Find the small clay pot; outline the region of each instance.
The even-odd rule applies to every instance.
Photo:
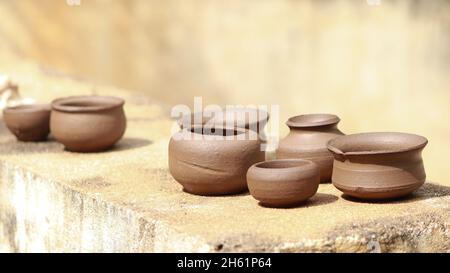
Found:
[[[21,105],[19,106],[6,108],[3,112],[3,117],[7,127],[16,137],[20,141],[30,142],[45,141],[47,138],[50,130],[49,128],[51,107],[47,104],[34,104],[30,105]]]
[[[238,128],[217,128],[212,132],[201,127],[192,127],[194,128],[184,129],[172,136],[169,145],[169,169],[171,174],[183,187],[186,192],[198,195],[220,195],[241,193],[247,190],[246,174],[249,167],[255,163],[264,161],[265,155],[260,146],[261,142],[254,131],[252,138],[249,130]]]
[[[335,187],[350,196],[363,199],[386,199],[402,197],[411,193],[424,184],[426,177],[421,153],[428,142],[426,138],[417,135],[402,133],[363,133],[339,137],[329,142],[328,148],[334,155],[335,160],[332,180]]]
[[[253,197],[261,202],[261,205],[271,207],[289,207],[297,205],[305,201],[316,194],[320,181],[320,176],[318,164],[308,160],[294,159],[286,159],[284,160],[273,160],[255,164],[248,170],[247,179],[249,190]]]
[[[178,123],[181,129],[188,127],[198,126],[217,127],[221,128],[225,127],[230,128],[232,127],[237,128],[249,129],[259,133],[263,132],[266,125],[269,119],[269,113],[263,110],[255,108],[237,107],[233,107],[220,112],[215,112],[209,111],[199,112],[181,117],[178,121]]]
[[[59,99],[52,102],[52,110],[50,126],[52,133],[56,140],[62,143],[68,151],[79,152],[97,152],[106,150],[112,147],[115,143],[121,139],[124,134],[126,127],[126,120],[123,108],[124,100],[120,98],[103,96],[78,96]]]
[[[310,160],[318,164],[320,170],[321,182],[330,182],[333,168],[333,155],[328,151],[327,146],[328,141],[344,134],[336,127],[341,120],[336,115],[328,114],[309,114],[292,117],[285,123],[290,129],[289,133],[285,138],[280,141],[279,146],[276,152],[277,159],[296,158]]]

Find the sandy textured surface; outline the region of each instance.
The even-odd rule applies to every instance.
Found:
[[[81,154],[66,152],[61,145],[51,140],[45,143],[29,144],[17,142],[4,126],[0,127],[0,251],[93,251],[97,252],[206,251],[376,251],[450,251],[450,188],[429,182],[410,198],[388,203],[365,203],[345,198],[331,185],[321,185],[318,194],[304,206],[291,209],[270,209],[261,207],[249,194],[224,197],[202,197],[185,194],[167,171],[167,146],[173,122],[169,118],[167,109],[147,99],[113,88],[93,86],[57,75],[50,75],[29,64],[17,64],[16,76],[29,93],[43,101],[67,94],[114,94],[127,98],[126,112],[129,120],[126,136],[112,151],[93,154]]]

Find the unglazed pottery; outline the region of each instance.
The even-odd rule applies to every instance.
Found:
[[[289,207],[297,205],[305,201],[311,197],[317,192],[320,181],[320,175],[318,165],[312,161],[299,159],[285,159],[283,160],[273,160],[255,164],[248,170],[247,177],[248,186],[251,194],[256,199],[260,201],[263,206],[274,207]]]
[[[4,109],[3,113],[3,117],[7,127],[14,134],[18,140],[27,142],[34,141],[42,141],[46,140],[50,130],[49,129],[51,107],[47,104],[34,104],[30,105],[23,105]]]
[[[196,126],[218,127],[239,128],[249,129],[258,132],[262,132],[269,119],[269,113],[260,109],[255,108],[233,107],[223,111],[215,112],[209,111],[199,112],[189,115],[184,116],[177,121],[181,129],[182,128]]]
[[[240,193],[247,190],[246,175],[248,168],[255,163],[264,161],[265,156],[260,146],[261,142],[256,135],[249,138],[250,131],[245,129],[237,128],[226,129],[218,128],[213,132],[201,127],[185,128],[172,136],[169,145],[169,170],[174,179],[181,184],[186,192],[199,195],[220,195]]]
[[[52,133],[56,140],[64,144],[67,150],[75,152],[96,152],[106,150],[112,147],[115,143],[121,139],[124,134],[126,127],[126,120],[123,108],[124,100],[120,98],[103,96],[78,96],[59,99],[52,102],[52,110],[50,126]]]
[[[420,187],[425,182],[426,176],[421,153],[428,142],[426,138],[417,135],[402,133],[366,133],[343,136],[330,141],[328,145],[329,150],[334,154],[335,161],[332,180],[335,187],[350,196],[363,199],[385,199],[402,197],[411,193]]]
[[[292,117],[285,124],[290,128],[290,132],[285,138],[280,141],[276,154],[277,159],[296,158],[311,160],[317,164],[320,170],[321,182],[330,182],[333,168],[333,155],[328,151],[327,146],[328,141],[337,137],[344,135],[337,127],[340,120],[337,116],[330,114],[309,114]]]

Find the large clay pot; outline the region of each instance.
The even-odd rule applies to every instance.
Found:
[[[319,167],[311,161],[298,159],[286,159],[282,160],[275,160],[257,163],[250,168],[247,173],[247,181],[250,192],[254,198],[260,201],[261,205],[271,207],[291,207],[302,203],[311,197],[315,195],[318,189],[320,181]]]
[[[276,154],[277,159],[296,158],[310,160],[314,162],[319,166],[320,172],[321,182],[330,182],[332,173],[333,161],[333,155],[328,151],[327,146],[328,141],[337,137],[344,135],[337,127],[340,120],[337,116],[329,114],[310,114],[292,117],[285,123],[290,129],[290,133],[282,140],[280,142]]]
[[[64,144],[67,150],[75,152],[96,152],[106,150],[112,147],[115,143],[121,139],[124,134],[126,127],[126,120],[123,108],[124,100],[120,98],[103,96],[78,96],[59,99],[52,102],[52,110],[50,126],[52,133],[56,140]]]
[[[249,167],[255,163],[264,161],[265,157],[264,152],[260,149],[261,142],[253,131],[252,138],[249,130],[234,128],[222,130],[218,128],[212,133],[205,129],[193,127],[195,128],[184,129],[172,136],[169,145],[169,169],[171,174],[183,187],[186,192],[199,195],[220,195],[240,193],[247,190],[246,174]]]
[[[51,107],[47,104],[35,104],[31,105],[24,105],[6,108],[3,112],[3,117],[7,127],[14,134],[18,140],[27,142],[32,141],[42,141],[46,140],[50,130],[49,128]]]
[[[194,126],[203,126],[212,127],[216,126],[221,127],[231,127],[249,129],[257,132],[262,133],[269,119],[269,113],[263,110],[255,108],[239,107],[234,107],[217,113],[209,111],[199,112],[181,117],[178,121],[178,123],[181,129]]]
[[[417,135],[402,133],[363,133],[345,136],[337,138],[329,142],[328,147],[331,152],[333,152],[335,158],[333,174],[333,184],[340,190],[346,194],[357,198],[366,199],[385,199],[402,197],[411,193],[420,187],[425,182],[426,176],[422,159],[421,153],[428,142],[426,138]]]

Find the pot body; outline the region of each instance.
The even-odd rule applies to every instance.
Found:
[[[47,138],[50,131],[49,125],[50,121],[50,105],[26,105],[5,109],[3,113],[3,118],[7,127],[16,137],[20,141],[28,142],[33,141],[45,141]]]
[[[217,139],[205,139],[200,135],[193,134],[189,129],[184,129],[173,136],[170,141],[169,146],[169,170],[174,179],[181,184],[186,192],[198,195],[215,195],[236,194],[247,190],[246,174],[249,167],[255,163],[264,161],[265,155],[261,148],[261,142],[258,138],[241,140],[225,138]]]
[[[422,148],[414,150],[394,153],[358,155],[335,155],[334,167],[332,179],[334,186],[346,194],[361,199],[383,199],[398,198],[410,194],[424,184],[426,177],[424,166],[421,154]]]
[[[53,108],[51,116],[50,127],[52,133],[56,140],[64,145],[67,150],[75,152],[94,152],[103,151],[109,149],[118,141],[122,138],[126,129],[126,118],[122,105],[118,105],[107,109],[102,109],[86,111],[63,111]]]
[[[285,138],[280,141],[276,154],[277,159],[299,158],[300,159],[310,160],[314,162],[319,166],[321,182],[330,182],[333,168],[333,157],[332,153],[328,151],[327,146],[328,141],[340,136],[344,135],[337,127],[337,122],[336,124],[308,127],[290,127],[290,133]]]
[[[291,207],[300,204],[316,194],[320,181],[320,174],[318,165],[310,161],[295,159],[290,159],[286,160],[273,160],[253,165],[247,172],[247,179],[249,190],[253,197],[259,201],[263,206],[272,207]]]

